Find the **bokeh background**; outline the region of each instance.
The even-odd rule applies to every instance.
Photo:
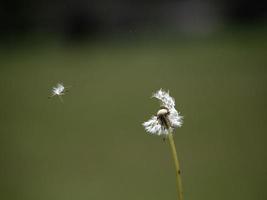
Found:
[[[266,4],[262,1],[210,1],[206,0],[154,1],[118,1],[95,1],[75,0],[61,1],[1,0],[0,5],[0,138],[0,200],[68,200],[109,199],[148,200],[177,199],[176,193],[174,168],[169,146],[162,138],[146,134],[141,124],[157,111],[159,104],[156,100],[150,98],[153,92],[161,88],[167,89],[176,100],[177,108],[184,117],[184,126],[176,130],[175,140],[181,165],[186,200],[238,200],[267,200],[267,146],[266,108],[267,104],[267,19]],[[63,103],[57,98],[48,99],[52,87],[58,82],[62,82],[71,88]]]

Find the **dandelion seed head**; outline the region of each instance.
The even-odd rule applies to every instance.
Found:
[[[160,100],[162,106],[167,107],[165,108],[171,109],[175,107],[175,102],[174,98],[169,95],[169,92],[165,92],[164,90],[160,89],[160,90],[155,93],[154,93],[152,97],[157,98],[159,100]]]
[[[157,115],[152,117],[148,121],[143,123],[143,125],[146,131],[151,134],[160,135],[166,135],[170,132],[167,130],[171,130],[171,131],[175,128],[183,126],[182,125],[182,120],[183,118],[178,112],[175,108],[175,102],[174,98],[169,95],[169,92],[165,92],[165,91],[161,89],[152,95],[154,96],[152,97],[159,99],[161,104],[162,108],[158,110]]]
[[[168,130],[160,124],[160,122],[157,117],[158,116],[152,116],[148,121],[143,123],[143,125],[146,131],[147,132],[151,134],[160,135],[164,135],[168,134]]]

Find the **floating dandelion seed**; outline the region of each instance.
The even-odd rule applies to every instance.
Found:
[[[54,87],[52,89],[52,93],[50,97],[48,98],[51,98],[55,96],[58,96],[63,103],[63,100],[61,96],[62,96],[63,94],[64,96],[67,91],[66,87],[61,83],[59,83]]]
[[[170,143],[171,149],[172,154],[175,166],[177,185],[177,191],[179,199],[179,200],[183,200],[183,193],[181,177],[181,172],[175,145],[173,136],[173,132],[174,128],[181,127],[182,125],[182,119],[183,117],[179,115],[178,111],[175,108],[175,100],[169,94],[169,92],[165,92],[165,91],[161,89],[151,96],[160,100],[161,106],[156,115],[146,122],[143,123],[145,130],[149,133],[157,135],[163,135],[168,137]]]
[[[159,99],[161,103],[161,107],[158,111],[156,115],[151,117],[151,119],[146,122],[143,123],[145,130],[149,133],[157,135],[168,135],[169,131],[173,131],[174,128],[181,127],[182,125],[182,119],[183,117],[179,115],[179,114],[175,108],[175,102],[174,98],[171,97],[168,92],[165,92],[165,91],[161,89],[155,93],[152,97]]]
[[[65,88],[62,83],[58,83],[57,86],[52,88],[52,94],[53,96],[58,95],[59,96],[64,95],[64,92]]]

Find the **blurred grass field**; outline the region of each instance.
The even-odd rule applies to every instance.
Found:
[[[157,111],[159,105],[157,101],[150,98],[152,93],[160,88],[169,89],[171,94],[176,100],[177,108],[184,117],[184,126],[176,130],[175,140],[182,167],[182,175],[186,200],[223,200],[227,199],[236,200],[267,200],[266,182],[267,178],[266,124],[267,88],[267,36],[267,32],[225,34],[214,38],[182,39],[171,37],[160,40],[148,38],[144,39],[119,40],[85,43],[81,45],[61,44],[50,42],[27,42],[8,47],[1,47],[0,64],[0,87],[1,91],[0,108],[0,163],[1,185],[0,200],[63,200],[108,199],[149,200],[176,199],[175,174],[168,143],[157,137],[146,134],[141,124]],[[68,95],[64,96],[64,104],[58,98],[48,99],[50,89],[58,82],[62,82],[67,86],[72,86]]]

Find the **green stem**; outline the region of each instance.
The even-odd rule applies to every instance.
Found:
[[[177,185],[177,189],[179,200],[183,200],[184,199],[183,196],[182,182],[181,177],[181,172],[179,163],[178,159],[175,145],[172,132],[173,131],[169,130],[168,138],[170,143],[172,154],[175,166],[176,173]]]

